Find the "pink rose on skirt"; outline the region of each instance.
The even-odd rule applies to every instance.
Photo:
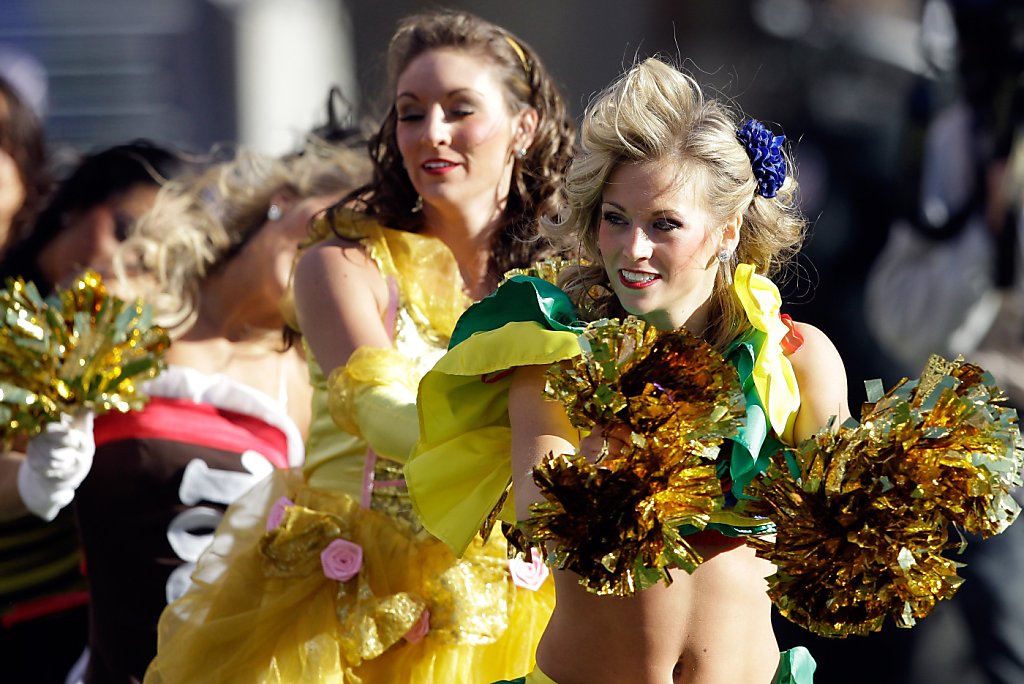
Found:
[[[425,608],[417,621],[403,637],[407,642],[413,644],[417,643],[423,639],[429,631],[430,627],[430,619],[429,610]]]
[[[345,539],[335,539],[321,553],[321,562],[324,574],[327,578],[345,582],[356,576],[362,567],[362,558],[363,552],[361,546]]]
[[[513,583],[518,587],[532,591],[537,591],[543,584],[549,575],[549,570],[543,561],[540,551],[532,547],[530,563],[517,557],[509,560],[509,570]]]
[[[286,508],[295,505],[293,501],[286,496],[282,496],[274,502],[267,516],[266,527],[268,531],[276,528],[281,524]]]

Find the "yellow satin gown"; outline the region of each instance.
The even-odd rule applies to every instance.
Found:
[[[160,620],[158,654],[146,674],[146,684],[217,682],[411,684],[490,681],[509,678],[534,668],[534,651],[555,603],[552,581],[527,588],[514,581],[504,539],[496,531],[486,541],[477,536],[462,557],[424,530],[408,501],[401,468],[419,433],[415,401],[418,380],[443,353],[455,323],[467,304],[456,264],[448,249],[436,239],[388,229],[352,213],[337,216],[332,232],[361,242],[393,289],[393,348],[357,350],[347,365],[325,378],[309,355],[314,394],[313,416],[304,469],[280,471],[260,484],[229,509],[194,574],[195,589],[166,608]],[[328,577],[323,555],[341,540],[361,550],[361,560],[348,555],[337,562],[356,573],[344,579]],[[333,227],[321,221],[320,234],[329,234]]]

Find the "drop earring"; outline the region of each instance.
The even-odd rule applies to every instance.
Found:
[[[730,261],[732,256],[732,252],[724,247],[718,253],[717,257],[719,261],[725,282],[728,286],[732,286],[732,275],[730,265]]]
[[[417,195],[413,206],[411,210],[412,213],[418,213],[422,211],[423,207],[423,203],[422,196]]]
[[[271,221],[275,221],[280,220],[283,215],[283,211],[279,205],[275,204],[271,204],[267,211],[267,219]]]

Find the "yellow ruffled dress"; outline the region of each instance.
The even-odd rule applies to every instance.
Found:
[[[304,468],[277,472],[228,509],[210,548],[201,558],[193,578],[196,589],[167,607],[160,621],[158,654],[146,674],[146,684],[212,682],[413,684],[490,681],[512,677],[534,668],[534,651],[555,603],[552,581],[522,582],[523,571],[507,559],[506,542],[496,531],[486,541],[477,536],[461,557],[423,529],[409,502],[402,478],[402,464],[417,436],[416,391],[418,380],[441,354],[466,302],[454,258],[436,239],[384,228],[355,214],[342,213],[331,227],[321,222],[318,232],[360,241],[386,278],[396,304],[385,323],[394,330],[392,349],[358,349],[347,365],[326,378],[310,357],[314,412]]]

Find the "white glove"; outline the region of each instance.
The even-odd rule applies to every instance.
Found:
[[[91,467],[95,450],[93,427],[94,413],[90,410],[84,410],[73,416],[64,414],[59,422],[54,422],[45,426],[44,431],[29,441],[24,459],[18,470],[18,489],[25,506],[39,517],[48,521],[54,519],[60,510],[73,500],[75,490],[87,475]]]

